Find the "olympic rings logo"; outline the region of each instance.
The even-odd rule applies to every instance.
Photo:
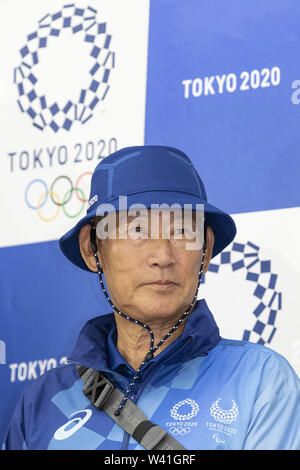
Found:
[[[86,171],[78,177],[74,185],[70,177],[66,175],[61,175],[55,178],[49,188],[47,184],[43,179],[37,178],[32,180],[27,186],[25,190],[25,201],[28,207],[37,211],[39,218],[45,222],[51,222],[57,217],[61,209],[68,218],[75,218],[79,216],[83,210],[88,199],[85,197],[85,193],[79,186],[81,179],[87,175],[92,175],[92,172]],[[38,198],[36,205],[33,205],[29,200],[29,192],[32,186],[42,185],[44,190]],[[79,211],[74,214],[71,214],[66,210],[66,206],[71,200],[73,193],[75,193],[76,198],[82,203]],[[45,205],[48,200],[48,197],[57,208],[53,216],[49,217],[46,217],[42,214],[41,210]],[[65,193],[62,198],[59,195],[54,189],[59,180],[64,180],[69,184],[69,188]]]
[[[174,435],[183,435],[181,436],[188,434],[191,430],[191,428],[189,427],[184,427],[186,428],[180,427],[172,427],[168,430]]]

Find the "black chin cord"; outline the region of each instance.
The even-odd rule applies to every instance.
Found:
[[[91,226],[90,237],[91,248],[96,260],[97,270],[101,288],[107,300],[112,307],[119,315],[135,324],[139,325],[148,330],[151,339],[150,342],[150,349],[135,374],[123,398],[118,407],[114,413],[117,417],[125,405],[126,402],[136,381],[142,372],[147,362],[153,358],[155,352],[170,336],[179,327],[189,314],[197,298],[199,288],[203,271],[203,266],[206,247],[206,231],[207,227],[204,221],[204,228],[205,232],[203,249],[201,265],[198,278],[198,283],[195,295],[192,302],[188,308],[177,322],[159,343],[154,348],[154,336],[153,332],[149,326],[141,322],[130,317],[122,312],[114,305],[105,288],[102,277],[103,272],[99,262],[97,245],[96,240],[96,229],[93,218],[90,222]]]

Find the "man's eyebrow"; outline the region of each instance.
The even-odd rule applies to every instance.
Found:
[[[137,218],[140,219],[149,219],[153,214],[153,217],[157,217],[159,214],[156,213],[152,214],[151,211],[146,211],[148,210],[142,209],[140,210],[136,209],[135,214],[129,215],[127,212],[127,219],[126,216],[121,220],[129,222]],[[184,218],[184,214],[182,211],[180,214],[176,213],[176,215],[175,220],[182,219],[183,222]],[[194,213],[194,212],[193,212],[192,216],[192,220],[194,223],[196,218]],[[120,219],[120,215],[118,212],[117,223],[119,223]],[[169,215],[169,218],[172,213],[172,210]]]
[[[148,213],[145,213],[145,211],[139,212],[137,210],[137,213],[133,215],[131,215],[127,214],[127,218],[126,216],[123,218],[121,220],[126,222],[130,222],[135,219],[137,218],[148,219]],[[120,221],[120,217],[119,213],[117,219],[117,223],[118,225]]]
[[[146,213],[145,210],[140,210],[142,211],[137,211],[137,214],[136,214],[128,217],[135,217],[133,218],[139,217],[144,218],[148,218],[149,215],[147,211]]]

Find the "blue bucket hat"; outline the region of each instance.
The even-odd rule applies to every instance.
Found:
[[[152,204],[160,204],[167,203],[170,207],[177,202],[183,209],[183,204],[192,204],[191,208],[196,209],[196,204],[203,204],[205,220],[213,231],[215,239],[212,256],[213,258],[232,242],[236,234],[236,225],[231,216],[207,202],[207,197],[204,185],[190,159],[181,151],[172,147],[147,145],[123,148],[103,159],[96,167],[92,175],[90,196],[86,215],[70,230],[60,238],[59,245],[65,256],[73,263],[83,269],[90,271],[81,255],[79,243],[79,233],[82,227],[90,222],[92,218],[99,214],[96,209],[101,205],[109,204],[113,211],[123,210],[119,205],[119,196],[126,196],[128,209],[132,204],[140,203],[150,210]]]

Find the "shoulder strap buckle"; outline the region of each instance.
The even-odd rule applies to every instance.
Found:
[[[125,397],[105,376],[103,372],[95,370],[82,366],[77,366],[78,372],[84,384],[83,393],[97,409],[102,410],[124,430],[130,434],[139,443],[148,450],[185,450],[184,446],[167,433],[164,429],[148,420],[147,416],[143,412],[135,403],[128,399],[126,403],[127,412],[118,416],[114,413],[116,405]]]
[[[80,376],[84,383],[83,391],[84,395],[88,398],[95,407],[100,410],[102,409],[105,403],[115,388],[113,384],[99,371],[81,366],[77,369]]]

